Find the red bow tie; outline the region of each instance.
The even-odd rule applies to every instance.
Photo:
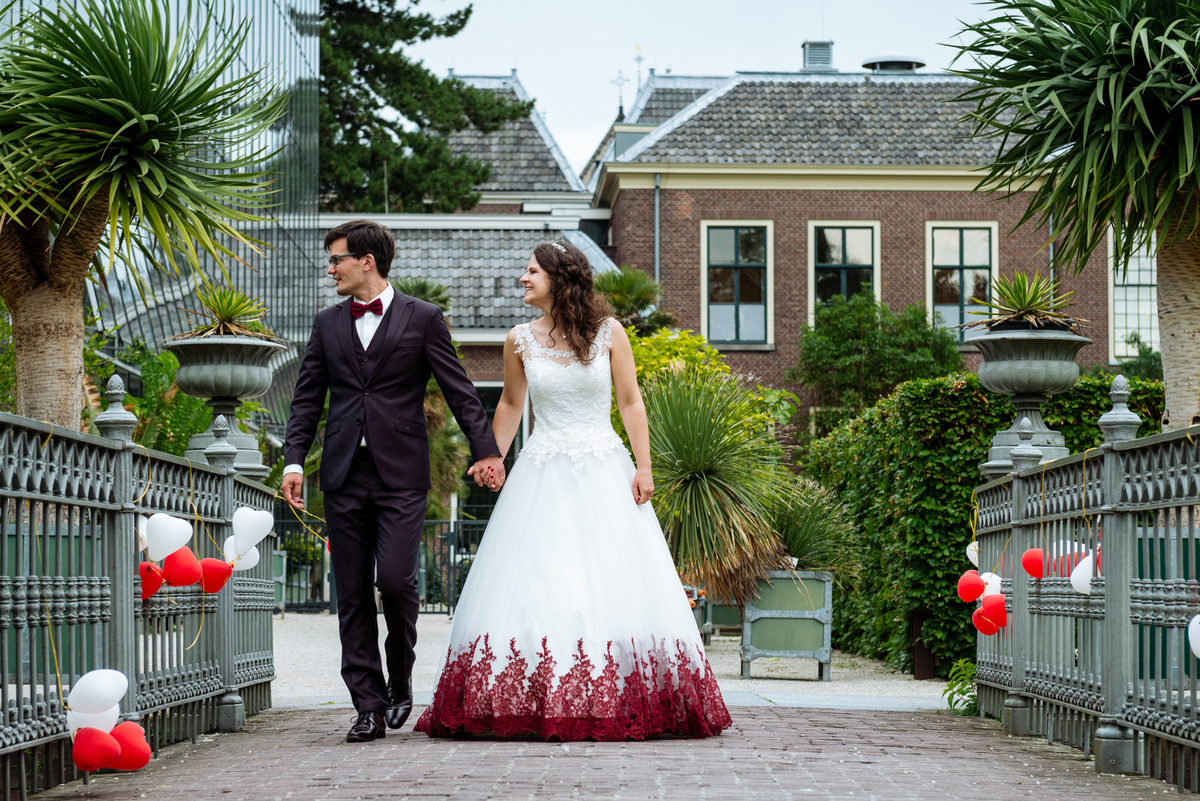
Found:
[[[353,317],[357,319],[369,312],[378,315],[382,315],[383,311],[381,299],[377,298],[369,303],[360,303],[356,301],[351,301],[350,311]]]

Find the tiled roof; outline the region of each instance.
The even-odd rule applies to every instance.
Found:
[[[572,170],[539,114],[535,109],[528,118],[504,124],[496,133],[484,134],[473,128],[450,135],[449,141],[452,152],[491,164],[492,170],[489,180],[476,188],[482,191],[582,191],[582,185]],[[514,74],[502,77],[482,76],[455,76],[474,86],[494,91],[512,101],[526,101],[530,99]]]
[[[689,163],[953,166],[985,164],[995,156],[995,142],[971,139],[969,126],[958,121],[966,108],[949,101],[972,84],[966,80],[944,75],[786,75],[738,74],[721,89],[710,92],[620,156],[620,161]]]
[[[448,287],[452,299],[448,319],[456,329],[506,329],[538,315],[525,305],[518,281],[535,246],[547,240],[567,239],[584,251],[596,273],[617,268],[592,241],[579,231],[532,228],[520,229],[430,229],[394,229],[397,250],[388,278],[407,276],[424,278]],[[336,294],[331,281],[322,286],[324,307],[344,300]]]
[[[627,122],[643,124],[661,124],[710,90],[706,88],[659,88],[650,95],[646,104],[636,119],[631,119]]]
[[[710,91],[727,83],[730,76],[708,76],[660,75],[651,69],[648,77],[642,85],[625,121],[632,124],[661,124]]]

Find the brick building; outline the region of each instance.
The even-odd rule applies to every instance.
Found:
[[[1047,231],[1029,224],[1013,230],[1025,207],[1025,199],[975,193],[979,168],[995,155],[995,143],[970,139],[969,126],[959,121],[966,108],[951,101],[969,85],[953,75],[916,73],[917,61],[878,62],[871,72],[849,74],[818,67],[795,73],[741,73],[722,79],[650,74],[627,118],[616,124],[585,171],[596,207],[612,211],[607,244],[615,262],[654,274],[662,284],[664,305],[679,314],[683,326],[703,333],[737,369],[770,384],[796,390],[783,376],[797,362],[799,327],[812,322],[816,304],[867,288],[895,310],[916,303],[951,327],[975,318],[966,313],[971,297],[986,297],[988,280],[1020,270],[1048,272]],[[1127,329],[1141,330],[1148,340],[1145,287],[1113,287],[1103,253],[1077,278],[1064,276],[1064,288],[1076,290],[1072,314],[1092,321],[1086,332],[1095,342],[1079,355],[1083,364],[1106,363],[1125,354],[1120,346]],[[959,345],[970,366],[979,363],[968,331]]]

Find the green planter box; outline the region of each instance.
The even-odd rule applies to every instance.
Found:
[[[746,605],[742,618],[742,678],[750,678],[750,662],[759,658],[808,658],[817,660],[819,677],[823,681],[830,681],[832,600],[832,573],[820,571],[796,571],[795,575],[785,571],[773,571],[769,574],[770,582],[760,580],[757,597]]]

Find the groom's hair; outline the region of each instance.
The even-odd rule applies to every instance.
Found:
[[[333,242],[344,237],[347,241],[348,251],[361,257],[370,254],[374,256],[378,274],[386,279],[394,257],[395,245],[392,232],[384,226],[368,220],[357,220],[344,223],[330,230],[324,239],[324,250],[328,252]]]

